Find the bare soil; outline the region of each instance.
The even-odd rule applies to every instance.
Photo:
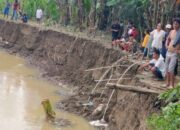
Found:
[[[99,70],[86,72],[85,70],[98,67],[111,65],[119,59],[125,55],[120,51],[109,48],[101,42],[91,40],[77,36],[73,36],[67,33],[54,31],[55,30],[42,30],[37,27],[33,27],[29,25],[0,20],[0,36],[2,40],[0,44],[0,47],[5,49],[11,53],[18,54],[21,56],[26,57],[29,62],[38,68],[43,72],[43,77],[47,78],[56,83],[63,82],[71,85],[74,93],[73,95],[65,99],[57,104],[57,107],[80,115],[87,118],[88,120],[92,120],[101,119],[103,114],[102,112],[95,116],[91,116],[93,111],[100,103],[106,104],[111,93],[112,89],[105,89],[101,99],[100,96],[105,84],[101,82],[100,86],[92,96],[91,92],[97,82],[94,81],[99,79],[106,70],[106,69]],[[147,130],[146,119],[150,113],[159,110],[153,105],[156,100],[157,95],[155,94],[130,92],[121,90],[116,90],[110,103],[105,119],[109,124],[109,130]],[[125,77],[130,79],[121,81],[125,84],[137,86],[142,84],[142,82],[136,78],[136,74],[137,66],[135,66],[127,73],[130,75]],[[119,78],[119,74],[123,72],[127,67],[116,67],[114,71],[114,78]],[[81,104],[87,103],[89,96],[93,97],[93,106],[85,107]],[[124,65],[130,65],[132,62],[125,62]],[[150,87],[146,84],[142,86],[146,88]],[[106,77],[107,78],[111,75],[108,73]]]

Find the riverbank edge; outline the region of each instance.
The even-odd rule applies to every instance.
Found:
[[[52,30],[42,30],[37,27],[33,27],[27,24],[16,23],[9,21],[0,20],[0,35],[2,38],[2,44],[0,44],[1,48],[7,49],[10,53],[21,55],[20,56],[25,58],[29,63],[38,68],[39,68],[42,73],[42,77],[47,79],[56,84],[60,82],[64,82],[73,86],[77,86],[75,93],[77,93],[81,88],[86,89],[85,92],[90,92],[95,84],[95,80],[100,78],[105,70],[87,72],[83,71],[92,68],[111,65],[123,56],[125,55],[118,50],[115,50],[107,47],[101,43],[100,43],[79,37],[70,35],[65,33],[59,32]],[[141,96],[141,99],[145,97],[150,100],[147,102],[152,102],[150,98],[155,96],[138,95],[136,96]],[[117,113],[115,108],[119,108],[118,104],[112,109],[111,116]],[[129,92],[126,92],[120,95],[126,96],[126,94],[130,97],[135,95]],[[113,125],[118,127],[118,117]],[[71,112],[72,110],[65,109]],[[76,110],[74,111],[77,115]],[[77,97],[80,99],[82,97]],[[115,128],[111,127],[115,130]],[[124,129],[127,127],[123,127]],[[82,116],[86,117],[85,115]]]

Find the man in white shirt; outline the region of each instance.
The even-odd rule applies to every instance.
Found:
[[[42,9],[38,8],[36,12],[36,19],[38,23],[40,23],[43,16],[43,12]]]
[[[164,59],[160,53],[161,52],[157,49],[154,49],[153,54],[153,59],[149,62],[145,64],[142,65],[139,69],[141,70],[145,68],[145,67],[149,67],[149,71],[150,69],[151,71],[154,75],[155,76],[159,79],[163,80],[165,77],[166,73],[166,69]]]

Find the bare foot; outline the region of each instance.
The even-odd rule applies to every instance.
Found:
[[[164,84],[160,86],[164,87],[169,87],[171,85],[167,84]]]

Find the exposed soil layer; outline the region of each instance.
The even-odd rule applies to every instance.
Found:
[[[89,108],[85,107],[82,107],[82,103],[87,102],[91,91],[95,84],[95,80],[99,79],[105,71],[105,69],[95,71],[85,72],[86,69],[104,66],[108,66],[120,59],[123,55],[120,51],[105,47],[102,43],[100,43],[89,40],[83,38],[71,36],[71,35],[51,30],[40,30],[39,28],[30,26],[26,24],[22,24],[4,21],[5,20],[0,20],[0,37],[2,37],[1,41],[0,46],[5,49],[12,53],[18,54],[29,59],[30,62],[41,69],[45,72],[43,76],[53,79],[56,83],[64,81],[75,86],[79,86],[76,91],[74,95],[63,101],[58,104],[58,107],[81,115],[89,119],[102,119],[102,113],[96,116],[92,116],[92,111],[101,103],[106,104],[112,90],[110,89],[105,90],[105,92],[102,96],[102,98],[99,98],[102,90],[103,90],[104,84],[102,83],[95,93],[93,98],[94,106]],[[157,95],[149,94],[144,94],[117,90],[114,95],[109,108],[105,117],[106,121],[108,121],[110,125],[110,130],[143,130],[147,129],[145,120],[150,113],[158,110],[152,106]],[[129,71],[131,80],[122,80],[130,84],[136,85],[136,83],[140,84],[141,83],[134,78],[136,74],[137,65]],[[122,72],[126,68],[119,67],[112,73],[117,73],[116,75],[118,78],[118,73]],[[125,63],[127,65],[131,63]],[[108,74],[106,77],[110,76]]]

